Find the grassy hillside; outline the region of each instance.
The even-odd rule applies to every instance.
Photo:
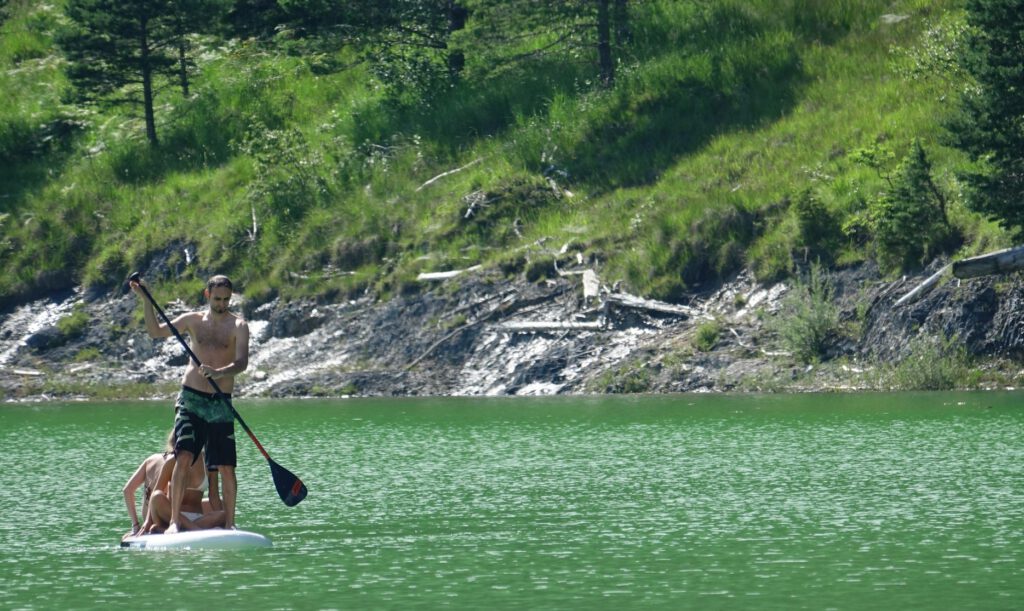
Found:
[[[299,53],[285,44],[204,39],[191,97],[161,91],[158,112],[161,146],[146,143],[138,116],[69,106],[53,35],[62,21],[60,3],[10,2],[0,35],[0,241],[0,302],[9,303],[74,283],[107,289],[164,253],[172,253],[173,279],[191,290],[214,270],[231,274],[251,297],[348,295],[371,289],[383,295],[416,289],[414,274],[479,264],[534,279],[553,273],[554,260],[581,253],[606,281],[644,295],[673,300],[748,265],[763,280],[782,277],[814,257],[837,266],[879,256],[870,211],[917,140],[932,163],[932,178],[947,199],[951,237],[909,264],[921,264],[938,250],[974,252],[1002,244],[1006,238],[995,226],[965,211],[956,175],[966,162],[943,143],[942,119],[950,112],[959,83],[913,72],[940,34],[961,19],[959,0],[718,0],[710,2],[655,0],[632,4],[633,41],[610,91],[596,86],[596,57],[539,61],[463,82],[439,96],[396,102],[349,49],[332,55]]]

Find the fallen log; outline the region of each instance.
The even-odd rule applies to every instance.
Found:
[[[672,304],[664,302],[646,299],[623,293],[612,293],[605,297],[606,304],[635,309],[640,309],[664,314],[668,314],[683,317],[693,317],[697,313],[694,309],[687,306]]]
[[[569,330],[600,330],[604,328],[604,324],[600,321],[587,321],[583,322],[561,321],[511,321],[509,322],[497,323],[491,327],[496,330],[514,332],[535,332]]]
[[[464,273],[474,271],[481,269],[481,265],[474,265],[474,266],[464,269],[453,270],[440,272],[426,272],[418,274],[417,281],[441,281],[454,278]]]
[[[999,273],[1005,273],[1024,269],[1024,247],[1015,247],[961,260],[952,264],[954,277],[964,279]]]
[[[894,303],[894,307],[899,307],[914,301],[933,289],[939,282],[948,270],[952,269],[952,275],[959,279],[967,279],[999,273],[1008,273],[1024,269],[1024,246],[992,252],[954,262],[945,266]]]
[[[470,162],[463,166],[442,173],[428,180],[417,188],[415,192],[418,192],[442,178],[462,171],[484,160],[483,158],[479,158]]]
[[[899,307],[912,302],[931,291],[935,287],[950,268],[952,266],[947,264],[911,291],[895,302],[894,307]]]

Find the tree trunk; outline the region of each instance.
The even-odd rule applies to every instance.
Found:
[[[616,37],[615,42],[617,49],[621,49],[632,42],[632,32],[630,26],[627,4],[629,0],[615,0],[614,11],[614,17]]]
[[[179,77],[182,93],[185,98],[189,98],[189,81],[187,69],[187,58],[188,42],[184,32],[184,27],[179,24],[178,51]]]
[[[914,301],[934,288],[944,276],[950,268],[953,276],[959,279],[967,279],[1000,273],[1010,273],[1017,272],[1024,268],[1024,247],[1014,247],[977,256],[957,261],[945,266],[896,302],[893,306],[898,307]]]
[[[152,65],[150,59],[150,51],[148,37],[148,20],[144,18],[140,24],[140,61],[142,73],[143,89],[144,109],[147,138],[152,146],[157,146],[158,142],[155,124]]]
[[[598,21],[597,25],[599,62],[600,66],[600,76],[603,87],[611,87],[614,82],[615,72],[611,49],[610,4],[610,0],[598,0]]]
[[[465,24],[468,17],[468,10],[463,6],[454,1],[450,0],[448,6],[448,22],[447,31],[448,35],[447,40],[453,32],[461,30],[465,27]],[[447,62],[450,76],[454,79],[458,78],[464,68],[465,62],[464,52],[460,49],[450,49],[448,55]]]

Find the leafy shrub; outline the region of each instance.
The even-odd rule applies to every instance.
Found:
[[[910,342],[908,355],[895,365],[889,374],[890,384],[894,389],[905,390],[948,390],[973,386],[977,379],[977,373],[972,367],[972,360],[966,349],[955,336],[948,338],[928,336],[922,334]]]
[[[808,363],[820,360],[825,354],[830,343],[840,332],[839,312],[833,301],[835,291],[831,277],[819,264],[811,265],[808,275],[796,281],[783,300],[780,312],[769,326],[779,337],[784,348],[793,354],[801,362]]]
[[[64,339],[71,339],[79,337],[85,333],[90,321],[88,314],[82,309],[76,306],[71,314],[62,318],[57,321],[56,326]]]
[[[694,340],[694,347],[701,352],[708,352],[713,349],[721,333],[721,325],[716,321],[708,321],[698,326]]]
[[[598,392],[603,392],[615,394],[630,394],[648,392],[652,383],[650,371],[644,366],[634,364],[625,366],[613,371],[606,372],[597,378],[591,386]]]
[[[838,222],[819,198],[809,189],[805,189],[796,199],[793,205],[793,213],[796,219],[799,241],[808,249],[809,253],[820,259],[832,260],[838,246],[840,234]]]
[[[311,146],[303,133],[296,129],[273,130],[257,124],[248,135],[240,149],[254,159],[255,174],[248,187],[249,200],[259,211],[268,210],[273,211],[273,218],[285,226],[297,224],[303,219],[309,210],[331,199],[332,186],[327,169],[327,161],[321,151]]]
[[[81,350],[74,355],[73,362],[80,363],[90,362],[99,360],[102,356],[102,354],[98,348],[94,347],[89,347]]]

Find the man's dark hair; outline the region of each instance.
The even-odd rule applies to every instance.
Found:
[[[215,275],[208,280],[207,285],[207,289],[211,290],[217,287],[224,287],[233,290],[233,286],[231,280],[227,276],[221,275]]]

